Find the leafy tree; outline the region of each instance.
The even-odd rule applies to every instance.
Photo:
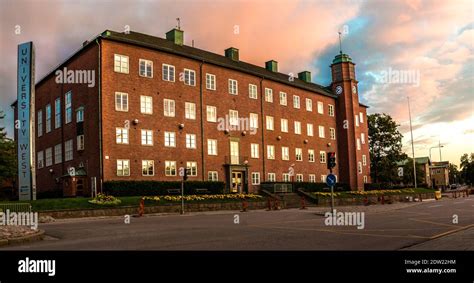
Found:
[[[451,163],[450,162],[448,170],[449,172],[449,177],[450,183],[460,183],[460,173],[457,166]]]
[[[369,148],[371,163],[371,176],[374,183],[392,183],[398,179],[396,162],[404,160],[407,156],[402,151],[402,139],[403,135],[397,130],[399,126],[389,115],[377,113],[368,115],[369,141]]]
[[[474,152],[469,155],[466,153],[461,157],[460,162],[461,176],[464,182],[465,183],[470,184],[474,184]]]
[[[405,165],[403,167],[403,177],[401,178],[404,184],[414,184],[413,163],[413,159],[409,157],[407,157]],[[420,164],[416,164],[416,168],[417,184],[419,186],[425,183],[424,181],[425,179],[425,173]]]
[[[0,127],[0,185],[4,181],[13,178],[16,174],[17,170],[16,161],[15,142],[10,139],[6,137],[6,132],[4,127]],[[0,110],[0,121],[5,118],[4,112]]]

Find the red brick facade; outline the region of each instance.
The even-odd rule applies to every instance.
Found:
[[[320,162],[320,152],[337,151],[337,165],[333,172],[341,183],[349,183],[352,189],[363,189],[364,176],[370,181],[366,107],[359,104],[358,93],[352,94],[352,86],[357,86],[352,61],[332,64],[333,83],[331,87],[334,94],[338,85],[344,86],[339,98],[329,91],[310,90],[313,84],[307,83],[307,88],[292,84],[291,78],[287,83],[275,80],[268,76],[259,75],[173,52],[159,51],[146,45],[110,40],[105,36],[89,43],[61,66],[70,69],[95,70],[96,79],[94,88],[83,84],[57,84],[53,72],[36,85],[36,111],[42,110],[43,120],[43,135],[36,138],[36,151],[44,151],[51,146],[53,153],[53,165],[37,169],[37,191],[61,189],[68,195],[75,195],[75,189],[70,189],[70,181],[77,182],[77,178],[61,177],[68,174],[68,168],[83,165],[84,194],[90,194],[90,177],[96,177],[99,191],[103,182],[114,180],[179,180],[180,176],[165,176],[165,161],[176,161],[176,167],[186,167],[186,161],[197,161],[197,174],[188,180],[208,180],[208,171],[217,171],[219,180],[231,184],[232,171],[241,172],[243,180],[247,179],[250,191],[256,191],[259,185],[252,185],[252,173],[259,173],[260,182],[269,180],[269,173],[275,173],[276,181],[283,181],[283,175],[293,163],[295,174],[302,174],[306,183],[313,174],[316,182],[321,182],[322,175],[327,175],[326,163]],[[218,122],[207,122],[206,106],[216,106],[218,119],[229,114],[230,109],[238,111],[239,118],[249,118],[251,112],[258,115],[258,128],[255,134],[250,134],[250,129],[226,132],[218,129]],[[76,138],[79,133],[75,110],[84,106],[84,128],[85,149],[78,152]],[[128,57],[128,73],[114,72],[114,53]],[[153,61],[153,78],[139,76],[139,59]],[[72,90],[73,119],[71,123],[65,124],[65,94]],[[116,111],[115,92],[128,93],[128,111]],[[54,129],[54,100],[61,97],[61,128]],[[185,68],[195,71],[195,86],[186,85],[179,77]],[[117,176],[117,159],[129,160],[130,176]],[[175,66],[175,82],[164,81],[162,63]],[[141,114],[140,96],[152,97],[152,114]],[[239,142],[239,164],[229,162],[231,141]],[[164,99],[175,100],[175,117],[164,117]],[[128,144],[116,144],[116,128],[128,128]],[[142,176],[142,160],[154,160],[154,176]],[[153,145],[141,145],[141,129],[152,130]],[[195,103],[196,109],[195,119],[185,119],[185,102]],[[165,147],[164,131],[174,132],[176,136],[176,147]],[[45,106],[51,104],[51,132],[45,133]],[[65,161],[65,141],[73,139],[73,160]],[[206,73],[216,75],[216,90],[210,90],[206,88]],[[62,142],[62,162],[54,165],[54,146]],[[196,149],[186,149],[186,134],[194,134],[196,138]],[[208,139],[217,139],[217,155],[208,155]],[[229,94],[228,79],[236,80],[238,84],[238,95]],[[257,86],[257,99],[249,98],[249,83]],[[266,130],[266,116],[274,117],[274,130]],[[259,145],[258,158],[251,158],[251,143]],[[265,88],[273,89],[273,103],[265,100]],[[269,159],[267,155],[267,145],[274,145],[275,159]],[[356,142],[363,132],[365,136],[365,144],[358,151]],[[279,92],[286,92],[287,106],[280,105]],[[288,119],[288,132],[281,132],[281,119]],[[289,147],[289,160],[282,160],[282,147]],[[366,155],[366,164],[362,166],[362,172],[358,173],[358,162],[362,162],[362,155]],[[299,96],[300,109],[293,108],[293,96]],[[295,134],[295,121],[301,122],[301,134]],[[302,161],[296,161],[296,148],[302,149]],[[306,124],[313,124],[313,136],[308,136]],[[308,154],[309,149],[314,150],[314,162],[310,162]],[[311,99],[312,111],[306,110],[306,99]],[[355,126],[355,115],[362,116],[359,126]],[[324,138],[319,137],[319,126],[324,126]],[[330,139],[330,128],[335,129],[336,139]],[[318,113],[318,102],[323,104],[323,114]],[[334,116],[329,115],[329,105],[334,105]]]

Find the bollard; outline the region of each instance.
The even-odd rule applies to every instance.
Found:
[[[364,205],[367,206],[369,205],[369,202],[367,196],[364,198]]]
[[[381,199],[381,203],[383,206],[385,202],[384,197],[382,194]]]
[[[274,210],[279,210],[280,209],[279,204],[279,203],[278,199],[275,199],[274,205],[275,203]]]
[[[242,208],[241,212],[247,212],[248,204],[246,199],[244,198],[242,201]]]
[[[272,209],[272,203],[270,198],[268,196],[267,199],[267,211],[271,211]]]
[[[301,208],[299,209],[306,209],[305,200],[304,196],[301,196]]]
[[[138,213],[139,217],[143,216],[144,212],[144,200],[143,196],[140,200],[139,209]]]
[[[423,201],[422,196],[423,195],[419,194],[419,199],[421,203]]]

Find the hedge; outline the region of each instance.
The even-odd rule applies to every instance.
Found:
[[[382,183],[365,183],[364,185],[364,189],[365,191],[378,190],[388,190],[399,189],[412,188],[415,186],[411,185],[402,185],[398,184]],[[426,185],[428,184],[420,184],[416,187],[421,188],[430,188]]]
[[[108,181],[103,184],[104,193],[115,196],[146,196],[169,195],[168,189],[181,189],[181,181]],[[214,194],[221,194],[224,192],[225,182],[207,181],[186,181],[184,185],[184,194],[188,195],[191,194],[201,194],[205,193]],[[207,189],[209,192],[201,192],[196,190],[199,189]]]
[[[304,182],[296,182],[292,183],[288,182],[264,182],[260,183],[263,185],[274,184],[294,184],[295,191],[295,193],[297,189],[301,189],[306,192],[320,192],[329,191],[330,189],[327,185],[326,183]],[[350,191],[350,187],[348,184],[342,183],[336,183],[335,188],[334,186],[334,191]]]

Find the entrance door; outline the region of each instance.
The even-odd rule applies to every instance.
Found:
[[[232,172],[232,180],[231,192],[234,193],[242,193],[242,177],[243,173],[241,172]]]
[[[230,148],[231,164],[239,164],[239,142],[237,141],[230,141]]]

